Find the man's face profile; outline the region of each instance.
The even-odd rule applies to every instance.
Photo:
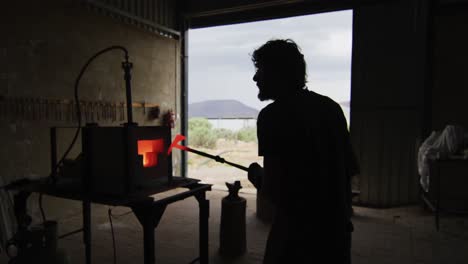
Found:
[[[274,96],[272,92],[274,90],[275,86],[274,82],[271,77],[272,77],[265,68],[266,67],[258,66],[255,75],[253,76],[253,80],[255,81],[257,86],[259,90],[258,95],[259,100],[262,101],[273,99],[274,99]]]

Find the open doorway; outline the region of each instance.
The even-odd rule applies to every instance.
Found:
[[[250,58],[252,52],[270,39],[292,39],[299,45],[307,62],[308,89],[330,97],[341,105],[349,125],[350,115],[350,89],[352,37],[352,11],[341,11],[304,16],[191,30],[189,32],[189,61],[188,110],[189,120],[188,143],[191,147],[222,157],[227,160],[248,167],[253,161],[263,165],[262,158],[257,156],[256,119],[259,111],[271,101],[260,102],[257,97],[257,88],[252,79],[255,70]],[[187,160],[188,166],[187,177],[200,179],[207,183],[213,184],[213,188],[226,190],[225,182],[241,181],[243,192],[255,193],[255,189],[247,179],[247,172],[194,154],[189,152]]]

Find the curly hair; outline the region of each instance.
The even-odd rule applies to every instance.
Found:
[[[275,39],[267,42],[259,48],[254,51],[251,58],[256,68],[262,67],[267,69],[273,74],[282,78],[285,82],[298,89],[304,88],[307,82],[306,65],[305,59],[298,46],[292,39]]]

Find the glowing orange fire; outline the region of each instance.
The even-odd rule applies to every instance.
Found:
[[[143,157],[143,167],[152,167],[157,166],[158,162],[158,154],[164,152],[164,142],[161,138],[156,140],[140,140],[136,143],[138,143],[138,155],[142,155]]]

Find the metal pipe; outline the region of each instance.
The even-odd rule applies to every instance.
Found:
[[[55,183],[56,180],[56,176],[57,172],[56,173],[57,161],[57,156],[56,131],[57,131],[56,127],[51,127],[50,130],[50,144],[51,150],[50,148],[51,160],[51,177]]]
[[[221,163],[225,163],[229,165],[245,171],[248,171],[248,168],[238,164],[227,161],[223,158],[219,156],[215,156],[204,152],[187,147],[185,149],[190,152],[206,157],[214,160]]]
[[[126,54],[126,61],[122,63],[122,67],[124,70],[124,76],[126,87],[126,94],[127,114],[127,123],[132,124],[133,122],[132,104],[131,85],[131,75],[132,63],[128,61],[128,57]]]
[[[219,156],[215,156],[204,152],[187,147],[183,145],[179,145],[178,143],[184,140],[185,136],[178,134],[173,141],[169,147],[168,152],[168,156],[170,152],[171,153],[172,149],[175,148],[188,151],[208,158],[213,159],[218,162],[227,164],[245,171],[248,171],[248,168],[235,163],[229,162],[227,161],[223,158]]]

